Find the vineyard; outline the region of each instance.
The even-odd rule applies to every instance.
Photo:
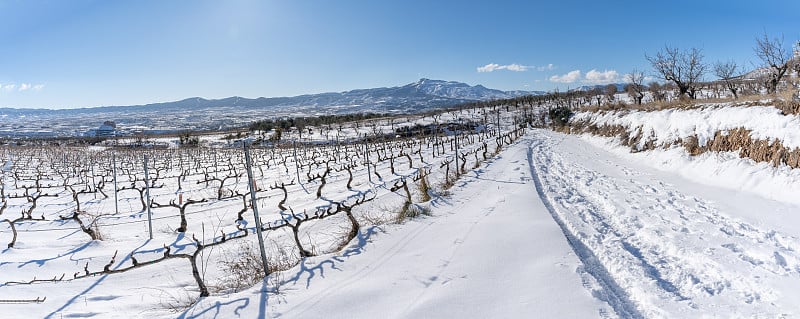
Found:
[[[597,317],[607,318],[786,317],[798,313],[796,288],[800,282],[797,211],[798,173],[775,141],[767,150],[763,137],[781,137],[784,147],[796,147],[793,126],[751,120],[771,116],[792,124],[796,119],[769,106],[740,108],[729,103],[710,108],[648,112],[633,110],[590,123],[576,122],[590,114],[565,111],[563,101],[539,99],[479,103],[437,113],[388,117],[363,117],[353,121],[320,123],[287,129],[277,138],[274,132],[261,127],[211,147],[176,147],[168,141],[137,141],[88,147],[3,146],[0,150],[0,304],[5,318],[138,317],[142,318],[367,317]],[[678,133],[687,140],[705,141],[705,153],[692,155],[691,143],[674,142]],[[701,120],[664,121],[665,117],[699,112]],[[729,138],[743,135],[742,152],[717,151],[736,147]],[[764,162],[745,149],[758,151],[780,160]],[[668,122],[675,127],[655,130],[648,127]]]
[[[109,297],[98,297],[93,302],[115,303],[131,297],[114,291],[117,282],[124,282],[130,272],[145,272],[150,279],[132,285],[141,289],[136,302],[147,308],[179,310],[201,297],[234,292],[260,282],[264,274],[277,274],[302,262],[304,258],[340,251],[362,234],[365,226],[402,222],[428,212],[430,199],[445,195],[461,174],[476,168],[522,136],[533,112],[526,108],[476,107],[423,116],[353,122],[334,127],[320,127],[314,137],[286,134],[283,142],[231,148],[185,148],[159,149],[24,147],[0,148],[2,172],[0,183],[0,239],[5,247],[0,254],[0,299],[7,303],[40,303],[36,317],[58,317],[71,303],[90,303],[86,296],[101,290]],[[270,289],[280,290],[278,279]],[[263,271],[260,260],[267,260]]]

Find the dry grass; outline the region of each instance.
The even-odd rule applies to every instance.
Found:
[[[777,95],[775,106],[783,112],[783,114],[800,114],[800,101],[798,95],[798,89],[793,87],[792,88],[779,92]]]
[[[238,244],[236,248],[223,253],[223,257],[218,264],[220,271],[226,274],[213,288],[216,292],[229,293],[238,292],[251,287],[264,280],[264,272],[261,259],[260,250],[256,244],[244,241]],[[276,277],[278,272],[290,269],[296,265],[298,261],[287,251],[274,241],[270,242],[272,247],[267,255],[268,272],[270,273],[270,277]],[[278,287],[273,287],[273,290],[278,291]]]
[[[709,141],[704,145],[700,145],[696,134],[670,144],[663,143],[658,144],[655,138],[639,129],[633,133],[629,133],[628,129],[620,125],[605,125],[599,126],[585,122],[576,122],[572,124],[570,133],[588,133],[599,136],[619,138],[620,144],[630,147],[632,153],[656,149],[657,147],[667,148],[677,145],[684,147],[688,153],[694,156],[710,151],[719,152],[729,152],[734,151],[739,152],[739,156],[743,158],[749,158],[757,162],[765,162],[775,166],[783,164],[793,168],[800,168],[800,148],[791,149],[784,146],[777,140],[771,141],[751,138],[751,130],[743,128],[715,132],[714,138]]]
[[[448,177],[446,175],[444,181],[440,183],[438,187],[437,187],[439,191],[437,193],[441,194],[448,191],[448,190],[454,186],[458,178],[458,174],[454,171],[451,171]]]
[[[399,224],[404,222],[407,220],[416,218],[422,216],[431,216],[431,212],[430,208],[421,206],[416,204],[406,203],[397,213],[394,222]]]
[[[427,180],[427,174],[423,173],[421,173],[419,181],[417,185],[418,190],[420,194],[420,198],[421,202],[426,202],[431,200],[430,191],[431,191],[430,186]]]
[[[583,106],[580,111],[593,112],[616,111],[626,110],[639,111],[656,111],[670,109],[685,110],[696,109],[716,105],[728,104],[734,106],[741,106],[745,107],[756,106],[772,103],[776,103],[775,99],[755,94],[757,95],[745,95],[741,96],[737,99],[729,98],[716,98],[691,100],[686,98],[667,101],[651,101],[640,105],[634,104],[626,104],[619,102],[608,104]],[[785,98],[782,100],[791,100]]]
[[[385,212],[389,212],[393,210],[387,207],[381,207],[376,210],[368,210],[363,213],[358,215],[365,225],[372,225],[376,226],[383,225],[387,224],[393,221]]]
[[[189,291],[189,289],[184,288],[173,294],[161,289],[156,289],[159,291],[161,308],[162,307],[173,313],[180,313],[191,307],[198,301],[197,292]]]

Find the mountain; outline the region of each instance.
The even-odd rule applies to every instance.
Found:
[[[760,67],[744,73],[738,77],[739,79],[746,80],[756,80],[769,76],[770,72],[770,69],[766,67]]]
[[[577,91],[581,91],[585,92],[590,91],[597,88],[603,91],[605,90],[605,88],[610,84],[600,84],[598,85],[588,85],[577,87],[579,88],[570,89],[569,92]],[[619,92],[624,92],[625,86],[629,83],[613,83],[617,88],[618,93]]]
[[[272,107],[291,108],[315,107],[322,108],[347,108],[358,107],[370,112],[393,113],[424,110],[475,101],[510,98],[518,96],[543,94],[545,92],[513,91],[504,91],[487,88],[481,85],[471,86],[462,82],[424,79],[399,87],[360,89],[342,92],[334,92],[302,95],[292,97],[254,98],[232,97],[220,99],[205,99],[197,97],[185,99],[180,101],[132,106],[116,106],[81,109],[87,111],[132,109],[130,108],[168,110],[234,106],[248,108],[268,108]]]
[[[503,99],[526,95],[535,95],[544,94],[544,92],[514,91],[503,91],[487,88],[481,85],[470,86],[464,83],[450,81],[432,80],[423,78],[416,82],[405,86],[410,87],[419,92],[431,95],[455,99],[480,100]]]
[[[57,136],[78,136],[101,125],[105,121],[115,121],[120,132],[129,134],[136,131],[214,130],[242,126],[256,119],[287,116],[310,116],[367,112],[396,114],[421,112],[468,102],[509,98],[526,95],[539,95],[545,93],[538,91],[504,91],[453,81],[423,79],[402,86],[352,90],[343,92],[334,92],[285,97],[257,98],[231,97],[219,99],[189,98],[178,101],[129,106],[108,106],[61,110],[0,108],[0,137]]]

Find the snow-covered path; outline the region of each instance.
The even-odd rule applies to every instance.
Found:
[[[800,311],[797,289],[800,285],[800,255],[795,251],[799,246],[796,215],[797,207],[734,191],[699,185],[677,177],[672,173],[658,171],[633,162],[634,155],[624,155],[620,158],[579,138],[539,130],[531,143],[531,163],[543,197],[591,275],[599,281],[598,296],[609,295],[607,299],[617,312],[624,317],[667,318],[724,317],[779,317],[797,315]]]

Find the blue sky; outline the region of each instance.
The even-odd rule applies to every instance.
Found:
[[[280,96],[402,85],[424,78],[460,81],[505,90],[562,90],[583,85],[619,81],[633,69],[651,71],[644,57],[668,45],[683,48],[702,48],[706,62],[733,60],[750,68],[757,62],[752,49],[757,35],[783,36],[788,47],[800,37],[800,0],[760,1],[548,1],[376,1],[372,0],[268,1],[235,0],[219,1],[148,0],[134,1],[74,0],[0,0],[0,107],[45,108],[64,108],[139,104],[177,100],[197,96],[206,98]]]

